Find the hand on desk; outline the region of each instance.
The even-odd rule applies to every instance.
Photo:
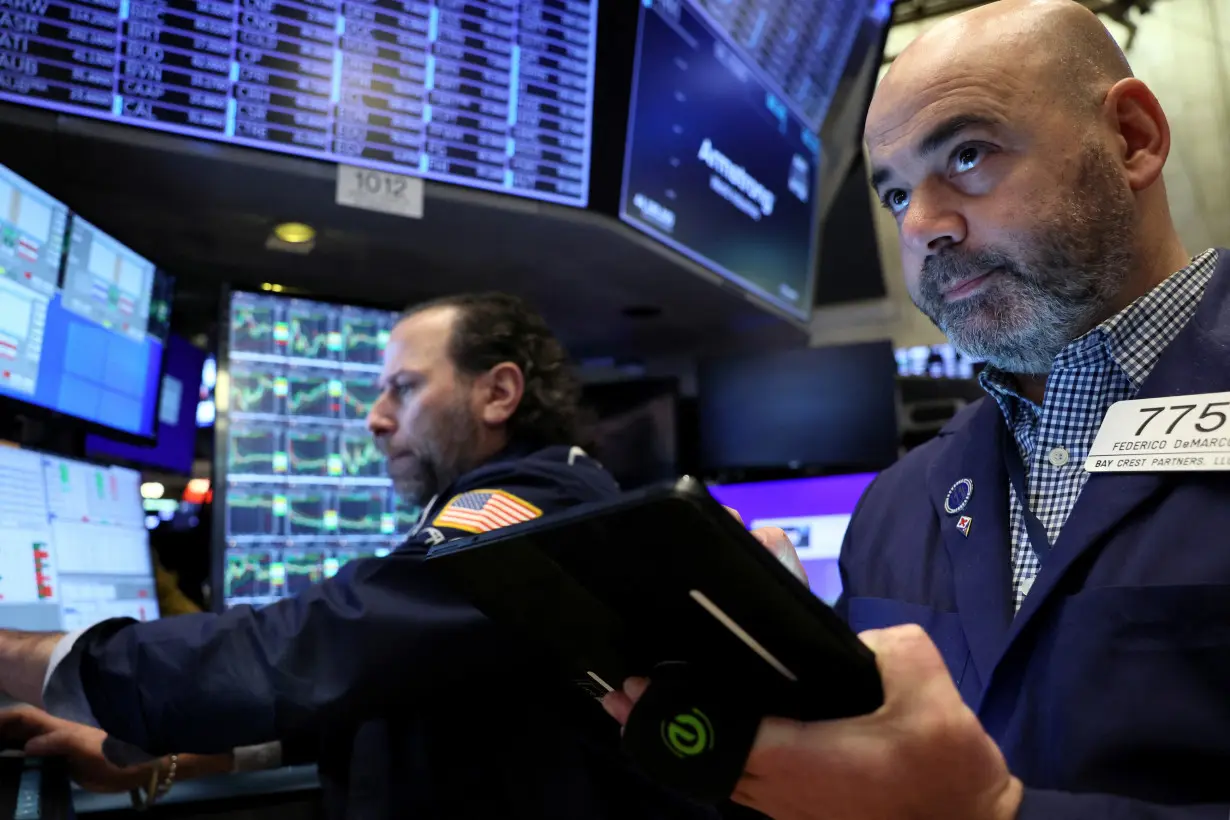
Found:
[[[104,793],[125,792],[148,784],[152,764],[124,768],[113,765],[103,756],[102,745],[107,733],[96,728],[60,719],[32,706],[21,706],[0,711],[0,739],[11,747],[22,748],[28,755],[37,757],[56,756],[66,758],[74,781],[87,790]]]
[[[30,706],[21,706],[0,711],[0,740],[12,747],[22,748],[28,755],[40,757],[63,757],[68,761],[70,774],[75,782],[86,790],[101,793],[118,793],[148,786],[155,762],[138,766],[120,767],[113,764],[103,755],[102,746],[107,733],[94,727],[57,718],[40,709]],[[217,755],[179,755],[176,780],[185,780],[205,775],[230,772],[233,761],[231,754]]]

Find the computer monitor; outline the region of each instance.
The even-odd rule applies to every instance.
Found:
[[[883,469],[898,458],[898,435],[896,365],[889,341],[826,347],[813,347],[739,355],[703,361],[698,369],[697,384],[702,464],[709,472],[745,470],[806,469],[828,472],[851,472]]]
[[[398,313],[259,293],[234,292],[227,297],[226,335],[219,353],[216,446],[214,582],[224,606],[265,603],[291,595],[333,574],[350,559],[386,555],[415,523],[418,511],[401,506],[384,468],[384,459],[364,425],[370,406],[377,397],[383,350]]]
[[[64,6],[37,1],[14,4],[22,13],[0,85],[0,101],[166,133],[350,166],[339,189],[363,193],[359,185],[381,186],[380,178],[360,169],[406,174],[473,188],[582,207],[587,203],[597,37],[597,0],[501,0],[497,2],[407,2],[344,4],[319,0],[290,4],[227,0],[182,4],[129,4],[116,1]],[[19,48],[32,31],[38,40]]]
[[[739,0],[644,0],[640,9],[619,214],[622,221],[801,318],[810,314],[821,201],[820,179],[830,180],[836,155],[845,156],[846,146],[827,153],[820,139],[823,124],[840,91],[858,36],[876,9],[872,0],[818,0],[808,3],[763,4]]]
[[[749,528],[772,526],[782,528],[791,540],[808,575],[811,589],[816,596],[831,604],[837,600],[842,590],[838,561],[841,547],[851,516],[863,494],[877,475],[871,473],[838,476],[816,477],[742,484],[714,485],[708,488],[717,500],[740,513]]]
[[[123,442],[99,435],[88,435],[86,441],[86,455],[90,458],[125,462],[182,474],[191,472],[196,451],[198,414],[200,401],[200,383],[206,358],[205,352],[178,335],[172,334],[168,337],[158,409],[157,441],[151,446]]]
[[[0,530],[3,534],[3,547],[0,551],[0,627],[34,631],[75,630],[114,616],[149,620],[159,617],[159,611],[138,473],[125,468],[102,466],[8,446],[0,446]]]
[[[0,396],[77,418],[119,434],[149,440],[154,436],[163,350],[169,320],[171,280],[147,260],[73,213],[63,204],[8,169],[0,166]]]
[[[981,361],[964,355],[948,343],[896,348],[895,353],[899,377],[927,377],[941,379],[973,379],[980,369]]]

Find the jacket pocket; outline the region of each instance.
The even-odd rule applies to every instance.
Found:
[[[887,599],[854,597],[848,600],[848,619],[850,627],[856,632],[906,624],[916,624],[922,627],[936,645],[959,689],[970,663],[970,651],[957,613],[939,611],[925,606]]]

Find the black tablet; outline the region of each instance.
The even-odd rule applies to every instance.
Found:
[[[581,506],[564,513],[488,533],[447,542],[432,548],[427,560],[487,616],[550,645],[580,686],[598,698],[630,676],[648,675],[663,664],[685,663],[690,671],[761,713],[813,720],[869,713],[883,702],[874,657],[830,607],[817,598],[712,497],[701,482],[686,477],[669,486],[630,493],[610,502]]]

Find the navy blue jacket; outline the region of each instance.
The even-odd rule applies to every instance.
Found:
[[[333,578],[297,596],[260,609],[239,606],[221,615],[197,614],[148,623],[109,620],[92,629],[76,644],[64,669],[77,669],[93,715],[107,733],[153,754],[227,751],[234,747],[287,738],[319,738],[318,760],[326,807],[331,817],[483,818],[595,819],[711,818],[716,814],[651,784],[620,754],[618,727],[599,706],[553,673],[557,663],[494,625],[437,579],[424,557],[431,542],[465,533],[436,520],[450,499],[467,491],[499,489],[545,514],[615,495],[619,489],[606,470],[578,450],[556,447],[535,452],[511,451],[462,478],[427,510],[420,532],[387,557],[349,563]]]
[[[846,592],[838,606],[855,630],[907,623],[923,625],[939,647],[959,689],[1027,788],[1021,820],[1081,818],[1225,819],[1230,813],[1230,602],[1230,472],[1091,475],[1019,613],[1013,615],[1006,469],[998,446],[1005,423],[997,405],[986,399],[962,411],[941,434],[883,473],[867,491],[849,527],[840,562]],[[1193,319],[1164,353],[1137,398],[1230,391],[1230,254],[1221,251],[1219,266]],[[963,514],[973,518],[967,538],[943,505],[949,490],[961,478],[971,478],[975,490]]]

